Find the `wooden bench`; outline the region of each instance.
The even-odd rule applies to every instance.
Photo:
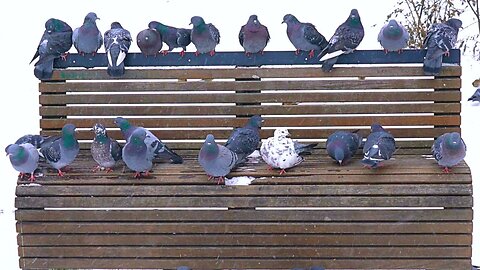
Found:
[[[469,167],[463,162],[445,175],[429,154],[433,139],[445,132],[460,131],[461,71],[459,50],[453,51],[439,77],[425,77],[422,72],[423,50],[408,50],[401,55],[379,51],[360,51],[341,57],[331,74],[320,71],[317,59],[306,59],[306,54],[296,56],[291,52],[268,52],[248,58],[239,52],[219,52],[213,57],[188,54],[182,59],[176,54],[147,59],[141,53],[127,56],[125,77],[118,79],[110,78],[106,72],[106,57],[101,53],[92,58],[71,54],[66,62],[58,61],[52,80],[39,83],[40,118],[41,134],[56,135],[65,123],[74,123],[78,128],[83,150],[63,179],[50,169],[32,185],[20,179],[15,194],[19,263],[22,269],[88,268],[171,269],[184,265],[197,269],[285,269],[318,265],[331,269],[470,269],[472,248],[472,180]],[[244,164],[228,176],[252,176],[256,178],[250,186],[223,186],[209,180],[197,162],[197,155],[206,134],[211,133],[223,143],[234,127],[242,126],[252,114],[261,114],[265,120],[261,133],[263,139],[272,135],[276,126],[288,127],[293,138],[303,141],[320,141],[319,147],[299,166],[282,175],[268,169],[263,161]],[[186,159],[183,165],[155,162],[151,178],[134,179],[121,161],[113,173],[93,172],[94,162],[88,149],[93,136],[90,129],[97,122],[105,124],[111,136],[121,140],[121,134],[113,122],[115,116],[128,117],[133,124],[145,126]],[[336,129],[354,130],[358,128],[367,136],[371,122],[381,122],[397,139],[398,150],[382,169],[370,170],[362,167],[360,153],[350,165],[339,167],[326,155],[324,141]]]

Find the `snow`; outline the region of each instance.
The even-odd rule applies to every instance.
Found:
[[[221,51],[241,51],[237,36],[241,25],[245,24],[250,14],[257,14],[261,22],[268,26],[272,38],[266,50],[294,50],[285,33],[286,26],[281,24],[283,16],[288,13],[296,15],[300,20],[314,23],[322,34],[329,38],[333,33],[337,25],[344,21],[353,6],[358,9],[367,33],[359,49],[380,49],[376,36],[387,15],[393,8],[395,0],[381,1],[367,0],[360,2],[353,0],[343,0],[341,5],[322,6],[318,1],[310,0],[297,3],[292,1],[278,2],[264,1],[244,0],[233,6],[231,1],[211,0],[200,1],[186,0],[173,1],[167,0],[143,1],[139,4],[126,5],[117,1],[85,1],[71,5],[59,0],[46,0],[42,1],[12,1],[0,17],[2,28],[2,41],[0,45],[1,62],[0,71],[2,81],[0,94],[2,124],[0,143],[2,149],[19,137],[28,133],[37,133],[39,129],[38,104],[38,81],[33,75],[33,65],[29,65],[44,28],[44,22],[49,18],[53,17],[65,20],[74,28],[79,26],[88,12],[95,11],[101,19],[97,25],[102,32],[107,30],[111,22],[117,20],[134,35],[145,28],[150,20],[158,20],[176,26],[188,28],[191,15],[202,15],[207,22],[213,22],[221,32],[221,41],[216,50]],[[471,167],[474,179],[474,194],[480,194],[480,170],[478,166],[480,158],[478,134],[478,120],[475,119],[480,109],[479,105],[466,101],[475,90],[470,83],[480,77],[475,71],[480,70],[480,64],[467,57],[463,57],[462,120],[463,137],[468,147],[466,161]],[[0,171],[3,178],[0,199],[0,229],[2,269],[18,269],[18,261],[14,213],[15,181],[17,174],[9,164],[8,158],[4,157],[0,159]],[[478,221],[478,211],[476,211],[473,246],[473,262],[480,265],[480,225]],[[139,52],[137,46],[133,42],[131,52]],[[480,200],[474,200],[478,210]],[[187,50],[191,51],[195,48],[191,44]],[[463,22],[467,26],[471,22]]]

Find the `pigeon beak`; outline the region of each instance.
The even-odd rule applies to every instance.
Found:
[[[281,23],[281,24],[285,23],[285,21],[284,19]]]
[[[192,22],[190,22],[189,25],[192,25]]]
[[[339,165],[342,165],[343,160],[339,160],[338,163],[339,161]]]
[[[51,34],[52,32],[52,30],[48,30],[47,33]]]

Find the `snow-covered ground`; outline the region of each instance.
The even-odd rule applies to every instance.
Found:
[[[281,24],[283,16],[288,13],[294,14],[302,21],[314,23],[322,34],[329,38],[337,26],[346,19],[351,8],[358,8],[367,35],[358,49],[379,49],[376,39],[378,31],[396,1],[365,0],[360,2],[353,0],[342,0],[340,5],[330,5],[329,9],[323,2],[311,0],[298,2],[290,1],[256,1],[252,0],[230,1],[157,0],[126,3],[121,1],[91,1],[73,2],[45,0],[43,1],[9,1],[9,8],[4,7],[0,19],[2,42],[0,42],[1,113],[0,148],[2,149],[17,138],[28,133],[37,133],[39,129],[38,104],[38,81],[33,75],[33,66],[29,64],[44,29],[44,24],[47,19],[53,17],[67,21],[72,28],[80,26],[85,15],[92,10],[101,18],[97,25],[102,32],[107,30],[112,21],[120,21],[124,27],[130,30],[134,38],[140,30],[145,29],[149,21],[158,20],[171,25],[188,28],[191,15],[202,15],[207,22],[213,22],[221,32],[221,41],[217,51],[234,51],[241,50],[238,40],[238,31],[251,14],[257,14],[261,22],[269,27],[271,41],[265,50],[294,50],[285,33],[286,26]],[[470,82],[479,78],[480,63],[463,56],[462,119],[463,136],[468,146],[466,161],[472,169],[474,180],[474,194],[480,194],[480,163],[480,142],[478,138],[478,118],[480,107],[476,104],[467,103],[467,98],[475,91]],[[0,193],[0,237],[2,241],[0,255],[3,269],[18,269],[18,264],[14,212],[14,198],[16,173],[10,165],[7,157],[2,157],[0,161],[0,173],[3,177]],[[473,262],[480,265],[480,226],[477,210],[474,223]],[[134,42],[131,47],[131,52],[139,52]],[[476,208],[479,209],[479,200],[475,200]],[[188,51],[195,50],[191,44]]]

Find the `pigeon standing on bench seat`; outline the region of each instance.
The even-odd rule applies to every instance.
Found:
[[[160,33],[157,31],[153,29],[144,29],[138,33],[136,39],[137,45],[144,56],[145,55],[146,57],[150,56],[154,56],[156,57],[159,53],[163,45],[162,39]]]
[[[154,156],[158,158],[166,158],[170,160],[175,164],[179,164],[183,163],[183,158],[174,152],[170,149],[159,139],[151,132],[145,128],[132,125],[128,120],[122,117],[118,117],[113,121],[120,129],[127,143],[130,139],[130,137],[135,130],[140,129],[145,130],[146,134],[145,142],[149,150],[149,151],[153,152]]]
[[[294,15],[290,14],[286,14],[283,18],[282,23],[287,23],[287,35],[290,41],[294,46],[296,50],[295,54],[299,54],[300,51],[305,51],[309,52],[309,58],[313,58],[316,51],[321,51],[326,48],[328,43],[324,36],[319,32],[313,24],[300,22]]]
[[[260,149],[261,157],[271,168],[281,168],[280,175],[286,173],[285,169],[291,168],[296,166],[303,162],[304,158],[303,155],[310,154],[318,143],[308,144],[303,144],[289,138],[290,134],[286,128],[277,128],[274,132],[274,136],[269,138],[263,142]]]
[[[424,41],[423,46],[427,51],[424,60],[423,69],[425,75],[438,75],[441,70],[443,58],[443,55],[449,56],[450,50],[454,48],[457,41],[457,37],[459,30],[462,26],[462,21],[458,19],[453,18],[448,20],[444,23],[438,23],[434,24],[428,29],[426,37]]]
[[[395,19],[391,19],[388,23],[383,26],[380,31],[377,39],[378,41],[384,49],[385,53],[392,52],[396,52],[400,53],[402,50],[408,46],[408,42],[410,38],[410,35],[405,27],[397,22]]]
[[[93,158],[98,165],[94,168],[94,172],[102,168],[105,168],[107,172],[111,172],[114,166],[122,157],[122,149],[119,143],[114,139],[109,137],[106,130],[104,126],[98,123],[94,125],[93,130],[95,134],[94,140],[91,145],[91,153]]]
[[[358,47],[364,36],[364,29],[357,9],[352,9],[349,16],[346,21],[339,26],[336,30],[334,34],[328,42],[328,44],[323,51],[319,54],[320,61],[324,61],[322,65],[322,70],[325,72],[331,71],[334,65],[337,61],[339,55],[343,54],[347,54],[352,52]]]
[[[390,159],[393,155],[396,149],[395,140],[393,136],[388,132],[379,124],[371,124],[371,132],[368,136],[363,149],[364,156],[362,162],[366,167],[371,168],[376,168],[382,166],[382,162]]]
[[[211,57],[215,54],[215,50],[216,46],[220,43],[220,34],[218,29],[211,23],[206,24],[202,17],[198,16],[191,17],[191,23],[193,27],[191,31],[191,42],[195,45],[196,49],[195,55],[209,53]]]
[[[268,43],[270,39],[268,28],[260,23],[258,19],[257,15],[251,15],[249,18],[247,23],[241,27],[239,34],[239,40],[240,44],[244,49],[246,55],[248,55],[261,52],[263,55],[263,51]]]
[[[260,141],[260,135],[259,131],[263,120],[260,115],[253,115],[244,127],[236,128],[232,133],[228,139],[224,146],[232,151],[237,154],[239,160],[243,161],[258,148]]]
[[[180,54],[183,58],[187,47],[191,42],[191,29],[179,28],[174,27],[165,25],[157,21],[151,21],[148,25],[149,29],[153,29],[160,33],[161,38],[164,43],[168,46],[168,50],[161,51],[162,55],[167,55],[171,51],[176,48],[182,48]]]
[[[213,134],[208,134],[203,145],[202,146],[198,155],[198,161],[210,179],[218,178],[217,184],[224,181],[224,177],[230,173],[231,171],[240,161],[238,158],[237,154],[226,147],[216,143]]]
[[[125,163],[129,169],[135,171],[134,178],[140,178],[144,173],[144,176],[148,176],[153,164],[154,153],[148,149],[148,147],[145,142],[147,136],[146,129],[138,129],[134,130],[129,139],[122,149],[122,158]]]
[[[119,22],[113,22],[111,25],[111,29],[107,30],[104,35],[105,43],[105,49],[108,61],[107,73],[113,77],[118,77],[123,76],[125,72],[124,61],[125,59],[132,41],[132,39],[129,31],[123,28]]]
[[[15,170],[19,172],[19,177],[22,178],[28,173],[30,173],[29,179],[31,182],[35,181],[35,177],[34,173],[38,166],[39,154],[35,146],[29,143],[22,143],[20,144],[10,144],[5,148],[6,154],[9,158],[12,166]]]
[[[54,136],[47,138],[41,146],[40,151],[42,155],[53,168],[57,169],[59,176],[65,176],[61,169],[72,163],[75,159],[79,152],[79,145],[77,140],[75,136],[76,128],[73,124],[65,124],[62,129],[62,134],[59,136]]]
[[[103,44],[103,36],[97,26],[95,21],[99,19],[95,12],[89,12],[86,16],[82,25],[74,30],[72,37],[73,44],[76,49],[80,55],[90,54],[95,55],[100,48]]]
[[[451,133],[446,133],[438,137],[434,142],[432,146],[432,151],[433,155],[439,166],[444,167],[443,172],[448,173],[452,172],[450,168],[456,165],[464,159],[466,155],[466,146],[463,140],[458,132],[453,132]]]
[[[468,101],[479,101],[480,103],[480,89],[479,87],[469,99],[468,97]]]
[[[360,147],[362,140],[362,136],[358,134],[358,132],[336,131],[327,138],[326,145],[327,152],[329,156],[333,159],[340,165],[344,165],[351,161],[352,158]]]
[[[59,19],[51,18],[45,22],[45,30],[42,36],[34,56],[30,62],[31,63],[39,56],[39,60],[35,63],[34,74],[38,79],[43,80],[50,79],[53,73],[53,64],[54,60],[61,57],[66,60],[66,53],[72,46],[72,28],[65,22]]]

